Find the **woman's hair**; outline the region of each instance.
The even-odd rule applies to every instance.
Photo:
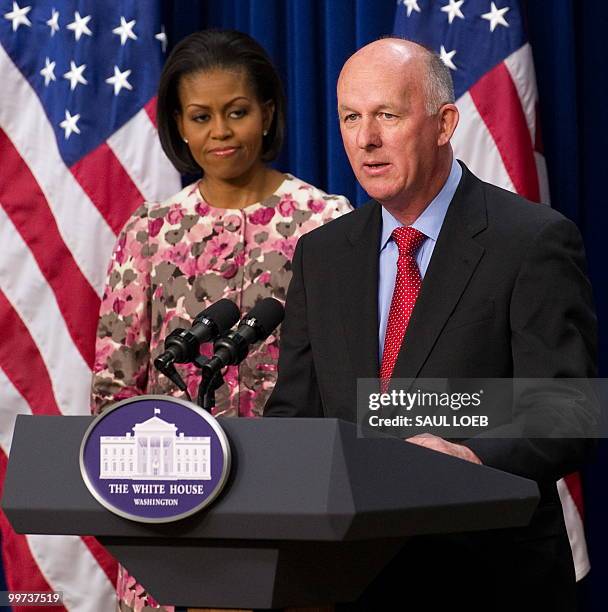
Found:
[[[180,80],[185,76],[217,69],[223,70],[242,71],[246,76],[260,104],[270,101],[274,102],[274,116],[267,135],[263,137],[262,150],[262,161],[271,161],[278,155],[283,141],[285,121],[285,97],[279,76],[265,50],[251,37],[241,32],[229,30],[205,30],[190,35],[177,44],[167,59],[161,74],[157,102],[157,119],[159,136],[164,151],[178,171],[189,174],[199,173],[201,169],[192,156],[187,145],[182,139],[177,127],[176,115],[181,112],[178,90]]]

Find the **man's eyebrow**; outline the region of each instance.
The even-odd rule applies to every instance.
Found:
[[[377,105],[379,106],[374,107],[373,112],[382,112],[388,110],[395,112],[399,111],[399,110],[403,111],[407,105],[404,100],[403,105],[400,109],[390,104],[384,103]],[[338,111],[351,112],[360,112],[348,106],[343,104],[338,106]]]

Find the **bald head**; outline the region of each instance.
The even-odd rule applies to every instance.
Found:
[[[350,57],[344,65],[338,80],[338,90],[342,81],[358,75],[379,71],[387,75],[391,75],[396,79],[400,79],[406,71],[419,83],[423,89],[426,110],[429,115],[435,114],[443,104],[454,102],[454,92],[452,80],[449,70],[438,56],[423,46],[408,40],[397,38],[385,38],[373,42],[361,48]]]
[[[341,133],[348,158],[359,182],[368,194],[379,202],[405,224],[411,223],[437,194],[446,180],[452,165],[451,138],[458,121],[458,110],[454,104],[450,76],[440,59],[423,47],[410,41],[388,38],[371,43],[355,53],[345,64],[339,77],[337,94]]]
[[[371,62],[380,63],[386,66],[393,63],[402,64],[412,60],[421,59],[425,56],[431,53],[422,46],[409,40],[389,37],[374,41],[366,45],[357,51],[349,58],[345,64],[345,68],[352,64],[359,62]]]

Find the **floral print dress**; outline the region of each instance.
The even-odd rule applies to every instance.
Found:
[[[285,179],[273,195],[243,209],[217,209],[204,201],[196,182],[162,203],[145,203],[132,216],[119,236],[109,265],[107,285],[102,299],[97,336],[92,392],[92,411],[97,413],[110,404],[125,398],[144,393],[182,395],[175,385],[153,367],[153,360],[162,353],[166,336],[176,328],[189,328],[197,313],[223,297],[233,300],[244,315],[262,298],[273,297],[284,302],[291,275],[291,261],[298,238],[307,232],[349,211],[351,206],[344,197],[330,195],[290,175],[285,175]],[[277,377],[278,331],[257,348],[238,366],[229,366],[224,373],[225,384],[216,393],[216,415],[239,416],[260,416]],[[118,589],[122,610],[142,610],[155,603],[127,572],[120,568]],[[200,370],[191,365],[177,365],[193,399],[197,396]],[[211,355],[212,345],[201,346],[203,355]]]

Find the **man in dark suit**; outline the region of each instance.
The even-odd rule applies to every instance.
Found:
[[[338,107],[343,143],[357,179],[373,200],[361,208],[301,238],[296,251],[282,332],[278,383],[266,407],[265,416],[330,417],[356,421],[356,379],[378,377],[381,370],[391,378],[582,378],[595,376],[596,342],[595,318],[581,240],[576,227],[557,212],[480,181],[453,158],[450,140],[458,121],[449,71],[438,58],[413,42],[385,38],[360,49],[346,63],[338,81]],[[575,439],[508,437],[508,423],[502,437],[477,437],[455,442],[433,435],[417,435],[408,442],[537,480],[541,491],[541,504],[528,528],[413,540],[364,596],[356,609],[440,609],[497,610],[508,609],[575,610],[573,567],[555,481],[580,466],[589,449],[589,440]],[[570,397],[558,398],[530,409],[537,419],[564,413],[583,430],[589,414]],[[395,244],[402,227],[417,235],[414,271],[400,272],[401,246]],[[398,607],[384,607],[378,603],[399,593]],[[395,319],[404,329],[395,336]]]

